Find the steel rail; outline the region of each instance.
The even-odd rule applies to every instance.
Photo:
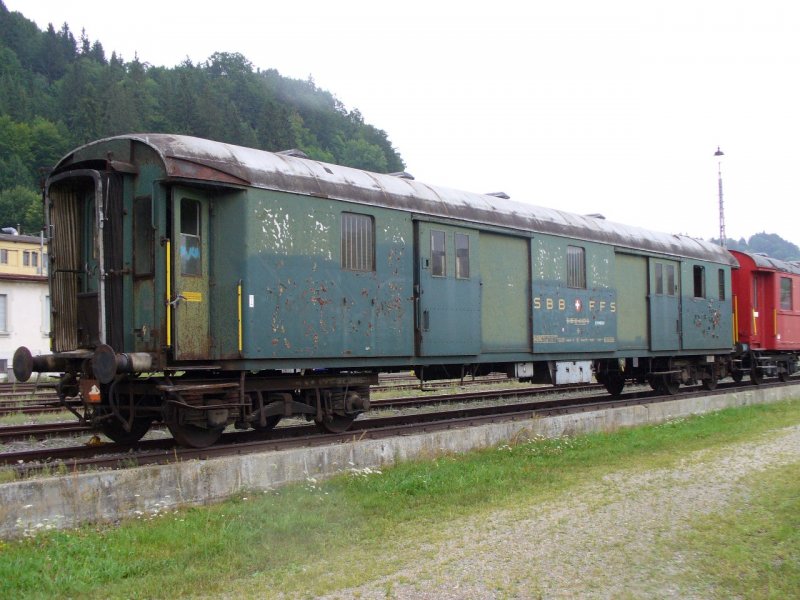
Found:
[[[118,444],[105,444],[17,453],[0,454],[0,464],[7,464],[21,477],[57,469],[76,471],[91,469],[139,466],[262,452],[301,447],[309,447],[368,439],[379,439],[401,435],[461,428],[509,420],[521,420],[553,415],[574,413],[642,404],[662,402],[685,398],[721,395],[750,386],[732,383],[723,385],[712,391],[686,387],[687,392],[677,395],[657,395],[653,392],[633,392],[614,399],[606,395],[578,399],[568,398],[535,401],[528,403],[470,408],[357,420],[351,429],[341,434],[320,434],[314,425],[282,427],[269,431],[269,439],[264,439],[264,432],[253,431],[224,433],[222,443],[203,449],[178,448],[172,439],[140,441],[134,448]],[[763,384],[758,388],[781,387],[800,383],[796,378],[788,383],[774,382]]]

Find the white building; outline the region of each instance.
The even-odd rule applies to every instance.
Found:
[[[13,355],[18,346],[27,346],[33,355],[50,353],[49,331],[50,327],[50,301],[48,288],[46,248],[39,237],[23,235],[0,234],[0,374],[11,372]]]

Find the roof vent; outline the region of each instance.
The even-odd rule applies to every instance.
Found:
[[[592,213],[585,215],[585,216],[597,219],[604,220],[607,218],[602,214],[600,213]]]
[[[496,197],[502,199],[510,199],[510,196],[504,192],[491,192],[493,193],[488,193],[484,195]]]
[[[415,180],[415,177],[411,174],[405,171],[403,171],[399,172],[389,173],[389,175],[402,179],[411,180]]]
[[[309,158],[307,154],[301,150],[296,148],[294,149],[290,149],[276,152],[276,154],[298,158],[308,159]]]

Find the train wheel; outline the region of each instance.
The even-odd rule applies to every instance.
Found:
[[[107,419],[101,425],[102,432],[113,441],[120,444],[133,444],[139,441],[150,429],[152,422],[151,418],[144,417],[134,418],[130,431],[126,431],[121,421],[116,418]]]
[[[355,416],[348,416],[334,415],[333,417],[319,421],[315,420],[315,424],[320,431],[332,433],[343,433],[350,427],[355,419]]]
[[[739,383],[743,380],[744,375],[743,371],[737,369],[731,372],[731,376],[734,381],[734,382]]]
[[[625,379],[620,373],[608,373],[604,382],[604,385],[609,394],[614,397],[618,397],[621,395],[625,385]]]
[[[709,377],[702,379],[701,384],[703,389],[710,391],[716,389],[718,383],[718,379],[716,371],[713,371]]]
[[[750,379],[752,384],[757,386],[763,384],[763,373],[757,367],[753,366],[750,371]]]
[[[215,443],[222,434],[224,427],[210,428],[203,428],[190,424],[178,424],[170,423],[168,427],[173,437],[179,445],[188,447],[199,448],[207,447]]]
[[[674,395],[678,393],[680,385],[680,383],[674,380],[671,375],[664,375],[659,378],[658,391],[664,394],[669,395]]]

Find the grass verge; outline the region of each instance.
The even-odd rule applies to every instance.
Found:
[[[694,522],[691,530],[674,543],[673,551],[692,558],[686,562],[692,566],[685,576],[685,584],[690,588],[704,590],[703,596],[717,598],[779,599],[800,597],[800,464],[794,463],[749,477],[745,485],[752,492],[721,513],[710,515]]]
[[[273,597],[282,592],[291,596],[312,597],[390,574],[409,562],[425,559],[453,520],[552,499],[569,489],[613,471],[667,467],[696,450],[722,448],[729,444],[754,439],[774,429],[800,423],[800,400],[771,405],[728,410],[700,417],[606,434],[551,440],[528,440],[462,456],[440,456],[428,461],[400,465],[382,472],[358,471],[321,483],[312,481],[266,493],[250,493],[216,506],[148,514],[115,527],[100,526],[62,532],[48,532],[18,541],[0,543],[0,597],[175,598],[222,594],[239,597]]]

